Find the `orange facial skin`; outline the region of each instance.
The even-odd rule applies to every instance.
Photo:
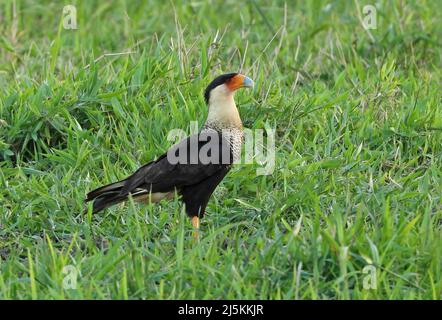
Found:
[[[242,87],[243,87],[245,76],[241,74],[238,74],[230,79],[230,80],[226,82],[227,87],[232,91],[234,91]]]

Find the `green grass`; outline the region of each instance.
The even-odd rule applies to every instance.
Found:
[[[442,94],[442,33],[441,1],[378,1],[378,28],[365,31],[358,14],[367,1],[278,1],[269,6],[268,1],[66,1],[77,8],[78,30],[60,29],[63,5],[57,1],[3,0],[0,7],[0,299],[116,298],[121,299],[213,299],[440,299],[442,290]],[[136,168],[166,151],[173,144],[165,138],[174,127],[189,130],[189,121],[198,120],[201,125],[207,113],[201,91],[217,74],[240,70],[255,80],[256,89],[236,95],[246,128],[276,128],[276,166],[273,175],[256,176],[257,164],[236,166],[218,188],[210,201],[198,245],[191,239],[192,228],[178,200],[145,206],[130,203],[97,215],[83,214],[85,192],[126,176]],[[63,268],[71,264],[79,270],[77,290],[63,289]],[[364,289],[364,267],[371,265],[376,269],[376,289]]]

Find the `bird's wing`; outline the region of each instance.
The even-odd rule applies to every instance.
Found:
[[[142,188],[150,192],[164,192],[171,191],[175,189],[195,184],[213,175],[231,165],[233,160],[229,142],[220,133],[213,131],[208,134],[203,132],[188,137],[170,149],[158,159],[147,164],[138,169],[135,173],[126,179],[120,194],[126,195]]]

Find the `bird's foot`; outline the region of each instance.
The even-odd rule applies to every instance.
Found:
[[[199,239],[199,218],[198,216],[194,216],[193,218],[192,216],[192,224],[194,229],[193,234],[194,239],[197,240]]]

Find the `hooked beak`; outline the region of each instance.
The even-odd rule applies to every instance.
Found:
[[[249,88],[253,88],[254,84],[253,80],[246,76],[245,75],[243,82],[243,87]]]

